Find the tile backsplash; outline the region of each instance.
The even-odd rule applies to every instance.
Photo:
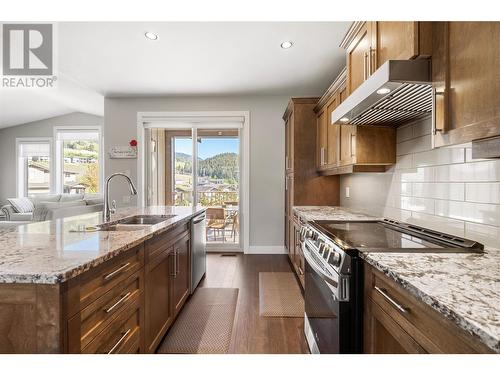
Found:
[[[500,160],[478,159],[471,159],[471,144],[435,149],[431,145],[431,122],[429,118],[397,128],[397,164],[384,173],[359,173],[341,176],[341,205],[360,210],[367,213],[412,223],[421,226],[476,240],[490,247],[500,249]],[[345,197],[345,187],[350,187],[350,198]]]

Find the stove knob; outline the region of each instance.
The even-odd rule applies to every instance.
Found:
[[[313,235],[313,231],[309,229],[307,229],[305,235],[305,236],[307,239],[311,239]]]
[[[326,244],[322,242],[323,243],[320,243],[318,247],[319,251],[320,256],[322,253],[323,255],[324,249],[325,251]]]
[[[337,267],[340,265],[341,261],[341,256],[339,253],[332,251],[331,251],[327,260],[329,264],[330,264],[335,267]]]
[[[329,256],[329,254],[331,251],[331,246],[327,244],[324,244],[324,253],[323,251],[322,255],[325,260],[327,260]]]

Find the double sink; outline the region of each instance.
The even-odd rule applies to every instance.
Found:
[[[170,219],[177,215],[136,215],[119,220],[112,224],[102,224],[96,227],[98,231],[128,231],[141,230],[145,229],[149,226],[155,225]]]

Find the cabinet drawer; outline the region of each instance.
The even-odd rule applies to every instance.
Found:
[[[491,351],[471,335],[464,331],[451,321],[435,311],[424,303],[418,300],[402,287],[379,271],[365,264],[365,299],[369,298],[386,313],[428,353],[466,353],[489,352]]]
[[[79,289],[80,310],[84,308],[112,289],[121,286],[123,282],[140,269],[143,265],[142,244],[131,252],[127,252],[124,256],[108,262],[94,272],[90,272],[87,278],[79,283]]]
[[[80,330],[70,330],[68,333],[70,342],[75,342],[80,341],[80,347],[84,347],[90,343],[115,317],[127,308],[130,304],[141,292],[141,282],[140,273],[136,272],[124,281],[123,283],[107,292],[76,315],[70,320],[69,327],[80,327]]]
[[[89,344],[82,349],[82,353],[89,354],[115,354],[137,352],[138,350],[140,338],[140,299],[137,294],[127,309],[125,309],[114,318],[107,327],[100,332]]]

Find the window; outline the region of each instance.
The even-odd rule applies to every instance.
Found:
[[[33,139],[26,138],[17,140],[17,155],[18,159],[17,166],[17,183],[18,197],[27,196],[35,194],[43,194],[50,193],[51,189],[51,143],[50,139]]]
[[[59,192],[70,194],[97,193],[101,191],[102,180],[101,176],[102,172],[101,163],[101,137],[99,128],[65,128],[67,129],[56,128],[55,132],[56,146],[56,168],[57,172],[56,181],[56,185]]]

